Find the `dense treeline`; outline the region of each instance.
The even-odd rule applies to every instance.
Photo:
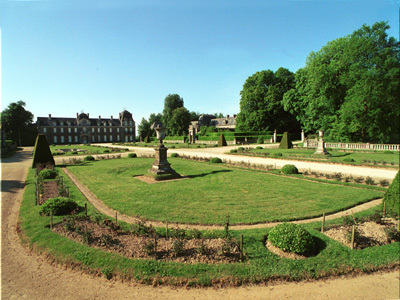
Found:
[[[325,140],[347,142],[399,142],[400,98],[400,44],[394,37],[388,37],[386,31],[390,28],[386,22],[379,22],[371,26],[364,25],[350,35],[329,42],[316,53],[311,52],[306,61],[306,65],[294,74],[282,67],[275,72],[269,70],[256,73],[247,79],[241,92],[240,111],[238,118],[238,129],[243,130],[282,130],[295,131],[299,130],[293,118],[297,120],[307,133],[313,133],[320,129],[326,130]]]

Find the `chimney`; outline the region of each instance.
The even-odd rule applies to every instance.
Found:
[[[89,113],[87,115],[89,120]]]
[[[51,114],[49,114],[49,120],[51,120]]]
[[[101,120],[101,116],[99,114],[99,120]]]
[[[76,113],[77,118],[80,116],[78,115],[80,114]]]
[[[234,113],[233,118],[236,118],[237,115],[235,114]]]
[[[229,115],[226,115],[226,119],[229,119]]]
[[[113,116],[111,116],[111,120],[113,120]]]

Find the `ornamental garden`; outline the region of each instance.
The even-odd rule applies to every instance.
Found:
[[[318,175],[300,173],[294,166],[288,165],[280,169],[234,164],[218,159],[189,159],[169,152],[168,162],[181,177],[162,181],[139,180],[147,175],[154,161],[154,157],[146,157],[130,152],[126,158],[111,149],[97,157],[90,155],[90,148],[79,158],[65,160],[63,165],[55,166],[52,152],[46,142],[38,138],[33,155],[33,168],[29,170],[27,185],[20,213],[20,230],[23,241],[36,251],[45,254],[54,262],[108,278],[130,280],[155,285],[215,286],[263,283],[275,280],[301,280],[393,268],[399,266],[399,175],[391,182],[357,182],[338,175],[334,178]],[[357,213],[340,216],[340,212],[382,198],[375,206]],[[255,149],[238,149],[233,154],[259,155],[272,150]],[[302,149],[278,149],[283,156],[296,155]],[[80,182],[92,194],[89,198],[74,184],[72,180]],[[388,153],[387,160],[395,159]]]

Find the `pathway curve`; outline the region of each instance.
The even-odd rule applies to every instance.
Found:
[[[2,172],[1,201],[1,226],[2,230],[1,239],[1,299],[60,300],[80,299],[84,300],[135,299],[167,300],[172,299],[247,299],[328,299],[399,299],[399,274],[397,270],[389,272],[382,272],[354,277],[335,278],[323,281],[271,284],[267,286],[250,286],[235,288],[222,288],[188,289],[165,287],[154,288],[133,283],[108,281],[104,278],[95,277],[59,266],[52,265],[41,256],[29,251],[21,245],[17,232],[18,213],[23,194],[27,170],[31,162],[31,149],[28,148],[9,159],[3,159],[1,163]]]
[[[119,220],[129,223],[137,223],[139,219],[133,216],[129,216],[116,211],[107,206],[100,200],[83,184],[77,179],[75,175],[70,172],[67,168],[63,168],[63,170],[66,174],[82,193],[91,204],[100,212],[110,217],[115,218],[116,212]],[[332,214],[326,216],[325,220],[331,220],[362,211],[375,206],[382,202],[382,198],[364,203],[343,211]],[[231,225],[230,230],[240,230],[273,227],[281,222],[270,222],[268,223],[264,223],[244,225]],[[208,230],[209,229],[221,230],[225,227],[217,225],[207,225],[185,224],[174,224],[181,228],[188,229]],[[310,223],[318,221],[322,221],[322,217],[318,217],[297,221],[293,221],[293,223]],[[146,224],[155,227],[165,227],[167,223],[156,221],[147,221]],[[169,223],[170,225],[174,223]]]

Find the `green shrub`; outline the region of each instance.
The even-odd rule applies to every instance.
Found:
[[[354,162],[356,161],[352,158],[344,158],[343,161],[346,162]]]
[[[35,168],[37,164],[45,164],[43,165],[49,164],[53,166],[55,166],[55,162],[52,154],[45,134],[38,134],[37,138],[36,139],[34,148],[33,153],[33,157],[32,168]]]
[[[254,149],[261,150],[264,148],[260,146],[258,146]]]
[[[264,139],[262,137],[258,137],[257,143],[260,144],[264,144]]]
[[[394,152],[389,150],[385,150],[384,152],[383,150],[383,154],[394,154]]]
[[[222,160],[221,159],[217,157],[212,157],[214,158],[211,158],[210,162],[213,163],[222,163]]]
[[[399,180],[400,180],[399,175],[399,171],[390,186],[384,195],[383,201],[386,203],[386,209],[391,210],[392,210],[397,214],[399,214],[400,208],[400,195],[399,191],[400,187]]]
[[[75,155],[79,153],[76,151],[73,151],[70,153]]]
[[[227,146],[227,144],[224,134],[221,134],[218,141],[218,146],[220,147]]]
[[[71,199],[63,197],[56,197],[54,198],[48,199],[41,207],[39,214],[49,216],[51,210],[53,213],[53,215],[64,215],[69,214],[74,210],[78,208],[78,206],[76,202]]]
[[[171,157],[179,157],[179,154],[177,153],[171,153]]]
[[[236,149],[232,149],[231,148],[230,153],[236,153],[239,151]]]
[[[111,151],[107,149],[106,149],[102,152],[105,153],[109,153]]]
[[[128,156],[128,158],[136,158],[137,156],[137,154],[135,153],[129,153]]]
[[[268,240],[275,246],[285,251],[290,252],[302,254],[302,253],[311,252],[314,247],[314,242],[311,234],[300,225],[292,223],[284,223],[276,226],[269,232],[268,236]]]
[[[244,147],[240,147],[236,150],[238,150],[238,152],[243,152],[245,150]]]
[[[39,176],[43,178],[44,179],[53,179],[57,176],[57,172],[55,170],[51,169],[45,169],[39,172]]]
[[[288,165],[284,165],[281,169],[281,172],[285,174],[297,174],[299,173],[297,168],[296,166],[291,164],[286,164]]]
[[[84,160],[87,161],[93,161],[96,159],[91,155],[87,155],[89,156],[86,156]]]
[[[288,132],[284,132],[284,134],[280,143],[279,148],[282,149],[289,149],[293,148],[293,145],[291,141],[290,136]]]

